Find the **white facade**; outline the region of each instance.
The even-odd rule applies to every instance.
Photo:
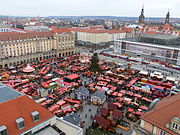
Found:
[[[49,27],[45,26],[28,26],[23,28],[26,30],[33,31],[39,32],[42,32],[49,31]]]
[[[67,135],[83,135],[83,129],[66,121],[62,119],[58,118],[55,116],[50,119],[45,121],[30,129],[18,135],[23,135],[31,131],[32,133],[32,134],[37,132],[40,131],[40,134],[47,134],[46,129],[43,131],[43,128],[54,125],[62,131]],[[48,132],[50,132],[49,129]]]
[[[126,37],[126,33],[107,33],[109,32],[105,33],[106,32],[101,33],[97,33],[83,32],[77,32],[77,40],[86,42],[90,42],[94,44],[99,44],[105,42],[110,42],[114,41],[118,39],[121,39]]]
[[[43,122],[30,129],[27,130],[22,133],[18,134],[20,135],[23,135],[31,131],[33,133],[37,132],[45,127],[49,125],[51,126],[56,124],[56,117],[55,116],[51,118],[50,119]]]
[[[153,44],[147,43],[135,42],[127,40],[116,40],[114,43],[114,52],[117,53],[133,54],[137,54],[145,56],[150,56],[165,60],[173,61],[177,61],[176,64],[179,65],[180,65],[180,48],[177,48],[164,45]],[[178,57],[173,57],[176,56]]]
[[[56,127],[57,127],[63,131],[66,135],[83,135],[83,129],[66,121],[62,119],[58,118],[56,120]]]

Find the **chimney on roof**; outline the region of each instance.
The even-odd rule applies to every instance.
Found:
[[[170,123],[166,123],[165,127],[166,125],[166,129],[167,127],[169,130],[170,126]]]

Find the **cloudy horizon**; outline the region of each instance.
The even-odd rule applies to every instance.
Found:
[[[142,7],[142,5],[144,5],[145,11],[145,16],[148,17],[163,17],[167,14],[168,10],[170,10],[170,14],[172,18],[180,18],[180,10],[179,6],[180,4],[180,0],[170,0],[172,1],[166,0],[125,0],[127,1],[121,0],[33,0],[29,1],[19,0],[5,0],[7,1],[2,1],[0,7],[0,15],[24,16],[112,16],[133,17],[138,17],[140,14]]]

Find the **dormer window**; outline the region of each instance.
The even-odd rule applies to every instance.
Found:
[[[40,120],[40,116],[38,111],[33,111],[35,112],[31,112],[32,117],[34,122],[36,122]]]
[[[24,120],[23,118],[19,118],[15,120],[18,128],[19,130],[25,127]]]
[[[172,127],[174,130],[178,130],[179,126],[178,124],[174,123],[173,122]]]
[[[160,135],[166,135],[166,132],[161,130],[160,133]]]
[[[3,126],[0,126],[0,135],[7,135],[7,128],[4,124]]]

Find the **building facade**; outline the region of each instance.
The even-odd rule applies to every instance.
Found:
[[[144,6],[141,11],[141,15],[139,16],[139,20],[138,25],[143,26],[145,25],[145,21],[144,10]]]
[[[170,15],[169,10],[168,12],[165,19],[165,25],[166,23],[169,24],[170,22]]]
[[[67,33],[65,32],[60,34],[56,34],[51,32],[32,32],[28,33],[10,33],[2,34],[0,37],[0,56],[1,62],[0,66],[2,67],[6,67],[12,65],[33,61],[59,56],[66,56],[75,53],[75,39],[73,34],[71,33]]]
[[[0,83],[0,108],[4,108],[0,110],[0,135],[32,135],[36,134],[41,135],[49,135],[51,134],[56,135],[60,134],[77,135],[83,135],[83,129],[72,124],[62,119],[58,118],[53,114],[34,101],[29,97],[18,92]]]
[[[135,56],[141,56],[145,58],[152,59],[158,59],[162,61],[166,62],[170,64],[180,65],[180,44],[175,41],[180,40],[176,37],[172,37],[167,35],[157,35],[145,34],[145,36],[140,37],[136,37],[128,38],[121,40],[117,40],[114,44],[114,52],[117,53],[127,54]]]
[[[179,94],[169,97],[167,97],[158,102],[157,104],[151,111],[147,112],[143,115],[141,117],[140,127],[144,129],[151,135],[179,135],[180,133],[180,113],[178,109],[176,108],[179,106],[180,102],[180,95]],[[134,133],[134,135],[138,135],[136,134]]]
[[[54,34],[54,38],[55,46],[54,48],[56,49],[56,56],[58,56],[58,57],[71,55],[75,53],[75,35],[73,33],[69,32],[63,32],[61,33],[62,32]]]
[[[23,28],[26,30],[39,32],[44,32],[49,31],[49,27],[45,26],[28,26]]]
[[[118,39],[121,39],[126,37],[126,33],[122,31],[116,30],[108,30],[110,31],[102,30],[92,30],[84,29],[86,30],[80,29],[82,30],[75,30],[77,34],[76,33],[77,39],[77,43],[81,45],[88,46],[96,47],[96,48],[109,45],[113,42]]]

